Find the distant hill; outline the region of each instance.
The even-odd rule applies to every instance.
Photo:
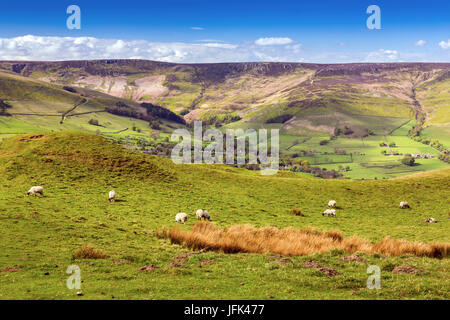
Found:
[[[201,119],[210,124],[219,123],[224,124],[241,119],[242,122],[257,123],[270,122],[279,117],[286,120],[282,128],[293,134],[302,134],[310,130],[333,133],[335,129],[351,128],[355,136],[361,136],[374,127],[373,117],[386,117],[386,132],[396,128],[397,122],[390,123],[390,118],[416,119],[421,118],[426,125],[449,126],[450,114],[446,109],[450,103],[450,63],[371,63],[337,64],[273,63],[178,64],[139,60],[97,60],[92,61],[36,62],[0,62],[0,69],[23,76],[51,83],[81,87],[139,103],[146,102],[162,106],[184,116],[187,121]]]
[[[14,66],[11,70],[0,71],[0,136],[20,133],[58,131],[65,130],[75,130],[101,133],[106,135],[116,133],[115,136],[131,136],[137,139],[142,138],[147,138],[151,132],[170,132],[176,127],[184,126],[185,122],[183,118],[169,110],[155,105],[143,104],[107,94],[97,90],[75,86],[70,83],[63,84],[55,82],[42,81],[33,77],[26,77],[13,71],[18,69]]]

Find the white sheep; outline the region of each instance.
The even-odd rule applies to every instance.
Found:
[[[207,210],[201,209],[200,209],[196,211],[196,215],[199,220],[201,219],[210,220],[210,215]]]
[[[181,223],[185,224],[187,220],[188,217],[186,213],[182,212],[176,215],[175,219],[177,223]]]
[[[44,188],[40,186],[35,186],[31,187],[27,193],[27,195],[32,195],[36,196],[37,193],[41,194],[43,197],[43,194]]]
[[[407,203],[409,202],[403,201],[400,202],[400,207],[401,209],[410,208],[410,205]]]
[[[112,189],[109,193],[108,201],[109,200],[111,202],[115,201],[116,196],[116,192],[113,190]]]
[[[335,200],[331,200],[328,202],[328,206],[332,208],[336,208],[336,204],[337,204]]]
[[[326,209],[322,214],[322,216],[326,215],[328,216],[332,216],[336,217],[336,210],[334,209]]]
[[[433,223],[437,223],[437,220],[432,217],[425,219],[424,222]]]

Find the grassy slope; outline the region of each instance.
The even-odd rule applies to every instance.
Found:
[[[450,78],[447,77],[440,81],[433,81],[424,84],[419,88],[417,96],[424,108],[427,116],[426,123],[425,121],[426,128],[423,130],[421,135],[432,140],[438,139],[446,148],[450,148],[450,93],[449,89],[450,83]]]
[[[173,227],[175,213],[182,211],[189,213],[189,220],[184,229],[189,229],[194,223],[194,211],[201,207],[209,209],[214,224],[221,226],[249,223],[253,225],[302,228],[310,226],[325,230],[340,229],[345,236],[357,235],[375,241],[387,236],[425,242],[449,241],[448,201],[450,197],[449,170],[428,173],[408,178],[380,181],[319,180],[305,175],[282,173],[274,177],[264,177],[255,172],[222,166],[190,165],[176,166],[169,160],[131,152],[98,136],[81,133],[66,132],[53,134],[20,136],[0,142],[0,269],[17,265],[24,267],[17,272],[0,273],[1,298],[40,299],[77,299],[75,292],[65,288],[67,265],[76,264],[81,267],[83,299],[137,298],[142,299],[311,299],[339,298],[350,299],[380,299],[449,298],[450,286],[448,280],[449,260],[412,257],[387,257],[363,255],[371,263],[382,268],[382,289],[374,292],[365,288],[367,264],[340,260],[347,253],[337,251],[305,257],[292,257],[294,264],[280,265],[271,263],[270,254],[227,254],[207,252],[190,257],[184,268],[169,267],[174,257],[188,250],[155,237],[155,231],[164,226]],[[73,251],[88,243],[108,253],[110,258],[103,260],[72,260]],[[343,274],[330,279],[314,269],[302,268],[302,262],[313,259],[339,271]],[[405,275],[392,273],[393,266],[408,265],[427,270],[427,274]],[[320,216],[330,198],[336,199],[340,207],[337,219]],[[45,198],[26,197],[25,193],[30,186],[39,184],[45,187]],[[107,192],[113,188],[118,192],[118,202],[108,203]],[[158,265],[161,269],[148,272],[138,272],[139,267],[150,264]],[[293,207],[301,207],[306,216],[298,217],[287,212]],[[412,210],[399,210],[398,202],[406,199],[412,206]],[[426,224],[421,221],[431,216],[440,221],[435,224]],[[200,261],[205,259],[214,261],[199,268]],[[117,258],[131,260],[116,263]]]
[[[245,120],[262,122],[280,114],[289,114],[311,121],[314,126],[321,123],[321,115],[328,115],[324,123],[330,123],[329,115],[333,113],[333,120],[331,124],[340,126],[349,125],[356,130],[372,129],[374,123],[371,118],[353,120],[353,115],[392,117],[407,119],[414,119],[411,95],[413,87],[417,88],[417,95],[420,100],[429,101],[424,107],[434,109],[435,116],[429,122],[448,122],[446,117],[442,118],[440,114],[446,114],[448,80],[443,76],[450,68],[449,64],[363,64],[327,65],[280,63],[173,64],[136,60],[109,60],[107,61],[82,61],[22,64],[23,69],[17,69],[21,74],[58,83],[84,85],[89,88],[125,98],[131,97],[137,101],[147,100],[164,106],[178,112],[187,109],[192,110],[187,119],[205,119],[209,117],[233,113],[239,113]],[[0,69],[13,70],[14,63],[5,62],[0,64]],[[138,81],[148,77],[160,77],[152,83]],[[111,91],[114,79],[123,84]],[[161,87],[167,91],[153,90]],[[300,129],[305,125],[299,125]]]
[[[141,110],[138,104],[101,93],[83,89],[78,89],[82,96],[78,93],[72,93],[62,89],[60,85],[43,82],[32,78],[28,78],[6,72],[0,72],[0,97],[13,107],[7,110],[13,117],[0,116],[0,137],[7,137],[16,133],[47,132],[69,130],[85,131],[92,133],[98,132],[113,139],[123,138],[127,136],[142,139],[148,139],[150,133],[154,131],[150,127],[147,121],[110,114],[104,111],[106,107],[114,107],[118,101],[122,101],[136,110]],[[162,137],[169,136],[166,132],[180,126],[174,123],[162,120]],[[70,109],[84,97],[88,98],[87,102],[81,105],[67,115],[63,123],[60,123],[62,114]],[[100,126],[87,124],[91,118],[99,121]],[[142,132],[132,131],[133,125]]]

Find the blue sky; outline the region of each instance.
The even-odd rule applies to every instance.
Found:
[[[299,61],[324,63],[347,62],[376,62],[419,61],[450,62],[450,0],[408,1],[388,1],[318,0],[310,1],[288,0],[266,1],[205,0],[87,1],[83,0],[63,1],[34,1],[22,0],[3,3],[0,13],[0,59],[49,60],[106,58],[138,58],[177,62],[277,61]],[[66,8],[73,3],[81,8],[81,30],[69,30],[66,26]],[[367,6],[377,4],[381,10],[381,30],[369,30],[365,24],[370,14],[366,13]]]

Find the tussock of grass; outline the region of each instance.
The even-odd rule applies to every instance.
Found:
[[[273,253],[288,256],[306,255],[316,253],[321,253],[336,249],[344,250],[350,253],[358,252],[375,253],[380,253],[392,256],[397,256],[405,254],[412,254],[418,256],[425,256],[438,258],[448,256],[450,251],[450,243],[441,243],[427,244],[394,239],[387,237],[376,243],[372,243],[365,239],[354,236],[349,238],[344,238],[340,232],[336,230],[328,232],[321,231],[310,228],[301,230],[290,228],[280,229],[273,227],[256,228],[249,225],[239,225],[221,229],[208,222],[197,222],[190,231],[184,231],[176,227],[171,230],[164,228],[157,233],[158,237],[170,239],[172,243],[179,244],[194,249],[202,249],[218,251],[226,253]]]
[[[373,252],[377,252],[390,255],[391,256],[398,256],[406,254],[410,254],[418,256],[425,256],[429,257],[438,258],[446,257],[450,255],[450,243],[435,243],[427,244],[419,242],[411,242],[401,239],[394,239],[387,237],[373,245]]]
[[[290,213],[295,215],[298,216],[304,216],[303,212],[302,214],[302,209],[300,208],[292,208],[290,211]]]
[[[110,256],[106,253],[89,245],[85,246],[77,249],[73,254],[73,258],[76,259],[105,259],[109,257]]]

